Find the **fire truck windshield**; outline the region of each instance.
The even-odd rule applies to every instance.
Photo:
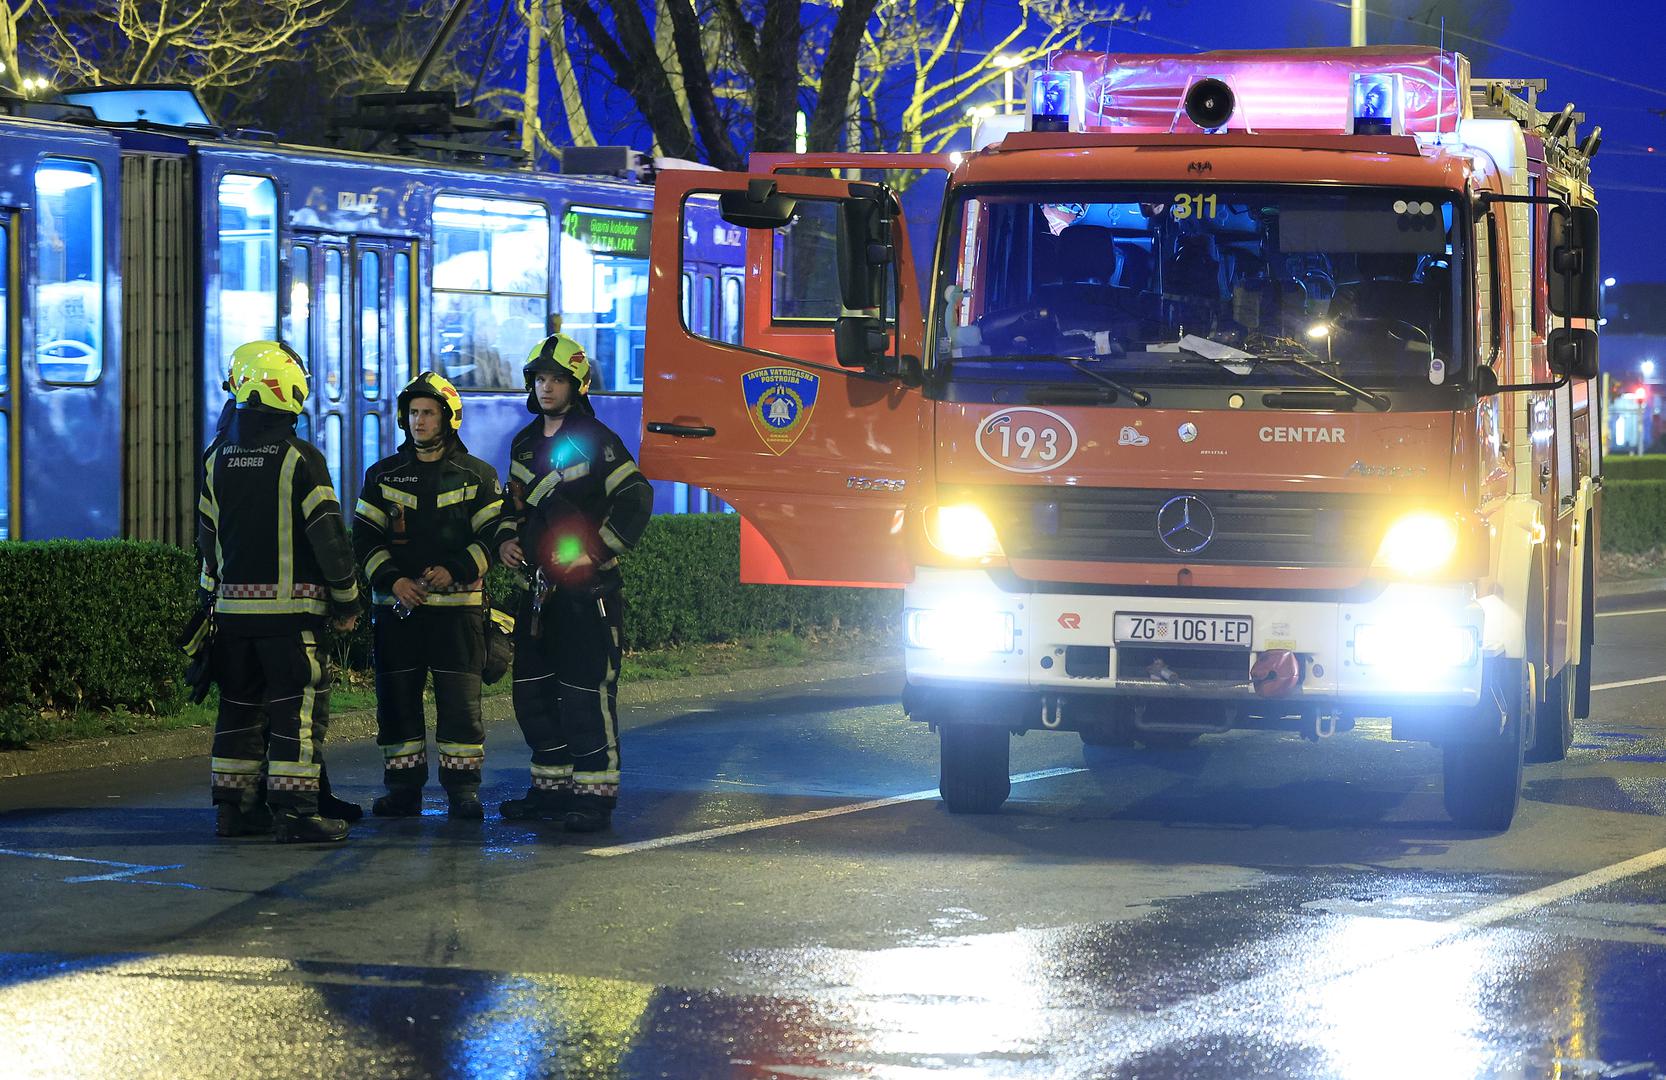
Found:
[[[1315,368],[1352,386],[1391,391],[1463,386],[1469,376],[1464,354],[1465,250],[1463,217],[1448,194],[1427,190],[1291,187],[1047,186],[970,188],[952,205],[938,291],[934,363],[948,369],[951,380],[985,383],[1060,379],[1059,365],[1031,370],[1038,357],[1086,358],[1104,375],[1138,387],[1231,385],[1314,386]],[[1300,360],[1296,363],[1234,363],[1233,355]]]

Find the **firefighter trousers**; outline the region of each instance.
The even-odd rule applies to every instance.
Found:
[[[319,643],[319,633],[311,630],[273,637],[237,637],[220,634],[214,640],[214,672],[221,691],[211,761],[213,802],[248,806],[255,801],[264,780],[269,804],[308,815],[317,813],[321,785],[326,785],[322,747],[329,720],[330,673]]]
[[[481,712],[481,673],[485,662],[484,613],[480,607],[451,607],[423,605],[401,620],[390,606],[378,605],[374,613],[373,642],[377,706],[378,742],[384,755],[384,781],[389,790],[420,789],[429,777],[423,691],[431,673],[436,707],[436,739],[440,785],[448,792],[479,789],[482,774],[484,733]]]
[[[616,805],[620,775],[617,706],[618,677],[622,650],[623,596],[615,591],[596,596],[549,595],[538,614],[532,611],[530,593],[524,596],[516,619],[513,696],[516,719],[531,750],[532,787],[572,795],[579,803],[608,810]]]

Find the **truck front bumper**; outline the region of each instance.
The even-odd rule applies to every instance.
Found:
[[[1481,701],[1483,613],[1471,586],[1391,584],[1365,602],[1098,595],[1004,590],[987,573],[921,567],[905,594],[905,669],[910,687],[1024,693],[1195,699],[1235,702],[1270,712],[1318,708],[1361,715],[1393,715],[1395,710],[1469,709]],[[1117,614],[1250,619],[1249,647],[1222,648],[1117,641]],[[1270,666],[1286,674],[1278,679],[1252,678],[1252,670]]]

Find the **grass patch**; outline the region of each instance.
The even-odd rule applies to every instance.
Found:
[[[1603,552],[1600,562],[1601,579],[1605,582],[1621,582],[1666,577],[1666,547],[1658,546],[1639,553]]]

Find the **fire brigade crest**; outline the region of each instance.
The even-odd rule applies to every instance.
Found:
[[[817,400],[820,379],[817,375],[790,367],[766,367],[745,373],[740,377],[748,414],[764,443],[775,455],[781,455],[797,441],[807,425]]]

